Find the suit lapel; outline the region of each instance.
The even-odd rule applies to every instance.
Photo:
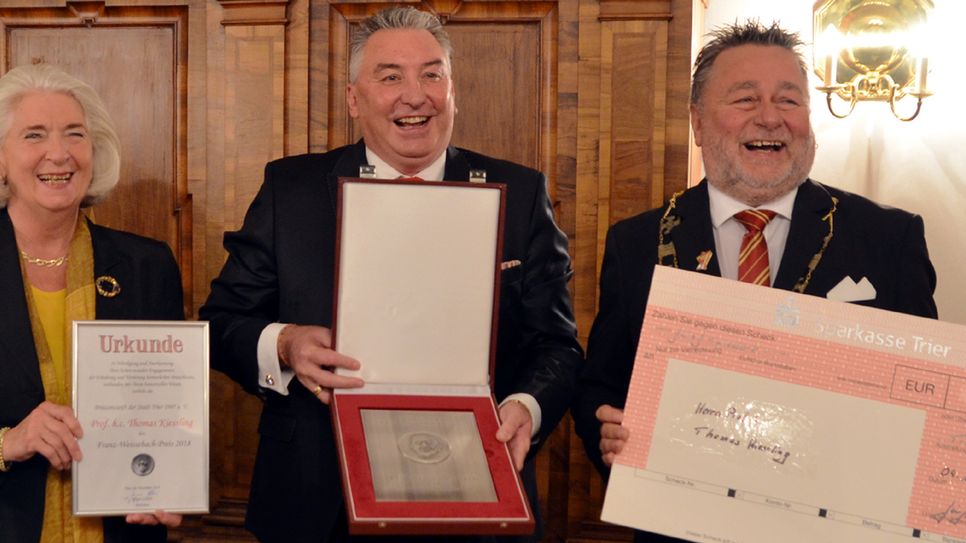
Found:
[[[122,257],[126,252],[114,244],[109,237],[104,236],[100,226],[88,221],[94,259],[94,268],[93,273],[95,281],[102,277],[110,277],[116,280],[121,289],[120,294],[114,297],[106,297],[95,293],[95,313],[97,319],[117,319],[125,317],[125,289],[134,288],[130,283],[130,275],[127,263]]]
[[[443,180],[448,181],[467,181],[469,178],[470,165],[466,159],[465,155],[455,147],[449,146],[447,149],[447,155]]]
[[[352,145],[348,146],[343,154],[339,157],[331,171],[327,174],[325,179],[332,207],[333,217],[335,216],[338,198],[338,181],[339,177],[350,177],[355,178],[359,177],[359,167],[367,162],[364,141],[360,139],[359,141]]]
[[[822,220],[832,208],[831,196],[820,185],[809,179],[800,186],[793,205],[791,226],[774,286],[782,289],[791,290],[795,285],[807,272],[810,261],[820,249],[824,238],[828,232],[828,225]]]
[[[710,219],[709,200],[706,180],[686,191],[675,199],[675,209],[670,213],[680,218],[680,224],[672,230],[670,237],[674,244],[679,267],[686,270],[699,271],[720,277],[720,269],[716,254],[713,230]],[[699,263],[698,257],[705,255],[709,250],[711,255],[705,270],[697,270]]]
[[[43,397],[42,384],[31,329],[20,266],[19,255],[14,235],[13,227],[6,209],[0,211],[0,283],[6,287],[0,289],[0,326],[4,332],[0,334],[0,362],[3,366],[3,379],[15,379],[32,387]]]

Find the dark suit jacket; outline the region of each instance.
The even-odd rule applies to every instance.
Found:
[[[329,409],[294,379],[286,396],[260,390],[256,349],[261,330],[271,322],[331,326],[338,176],[358,177],[358,167],[366,161],[363,142],[324,153],[289,157],[267,164],[264,183],[249,209],[241,230],[224,236],[229,257],[200,314],[211,322],[213,368],[226,373],[250,392],[264,396],[265,402],[259,426],[260,439],[246,524],[262,541],[325,541],[342,513],[342,495]],[[488,181],[507,184],[503,261],[520,260],[522,265],[505,271],[501,279],[497,357],[494,389],[498,400],[513,392],[531,393],[541,406],[543,420],[538,440],[547,437],[569,406],[575,369],[581,357],[567,286],[571,273],[566,237],[555,227],[542,173],[451,146],[447,151],[445,180],[467,180],[469,169],[486,169]]]
[[[898,209],[881,206],[865,198],[806,179],[800,187],[794,203],[790,230],[773,287],[790,290],[806,272],[810,260],[819,250],[829,227],[822,219],[831,209],[833,196],[838,200],[834,221],[834,234],[804,293],[823,297],[846,276],[856,280],[866,276],[876,289],[876,299],[859,304],[915,315],[936,318],[937,312],[933,299],[936,277],[928,256],[922,218]],[[600,425],[593,414],[600,405],[624,406],[654,267],[657,263],[658,227],[666,207],[647,212],[616,223],[608,233],[601,275],[599,310],[589,337],[587,359],[578,381],[579,396],[573,411],[577,431],[583,440],[588,456],[601,472],[606,474],[599,449]],[[703,250],[716,250],[710,214],[707,180],[677,197],[674,212],[682,221],[671,233],[680,268],[696,270],[698,256]],[[705,273],[720,276],[718,261],[713,257]],[[663,541],[663,537],[651,535],[646,541]]]
[[[122,291],[113,299],[97,295],[95,310],[98,319],[131,319],[180,320],[184,318],[180,274],[171,250],[164,243],[88,223],[91,235],[94,255],[94,277],[109,275],[117,279]],[[1,209],[0,215],[0,354],[0,427],[15,426],[45,399],[37,356],[33,340],[13,227],[6,209]],[[13,464],[9,472],[0,473],[0,540],[13,543],[31,543],[39,541],[43,515],[46,474],[50,463],[38,454],[26,462]],[[165,528],[127,525],[122,517],[111,517],[104,520],[106,542],[132,542],[166,541]]]

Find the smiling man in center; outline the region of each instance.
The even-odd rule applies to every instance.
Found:
[[[329,406],[333,388],[362,386],[360,379],[334,374],[334,368],[358,369],[366,360],[354,360],[331,349],[331,333],[338,177],[360,177],[360,166],[373,166],[376,178],[418,177],[427,181],[469,181],[470,170],[485,170],[487,181],[507,184],[500,290],[499,325],[493,390],[499,405],[500,427],[495,438],[507,443],[528,492],[534,512],[538,512],[533,459],[539,444],[549,435],[570,405],[576,367],[581,357],[567,284],[572,273],[565,235],[556,227],[543,173],[449,145],[456,111],[451,68],[452,48],[448,36],[435,16],[410,8],[390,8],[361,21],[351,41],[347,100],[349,111],[364,136],[359,142],[324,153],[288,157],[268,163],[263,184],[248,211],[241,230],[224,235],[229,256],[199,316],[211,321],[212,366],[265,400],[259,427],[260,438],[245,526],[264,542],[321,542],[349,540]]]

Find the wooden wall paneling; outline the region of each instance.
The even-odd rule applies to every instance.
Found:
[[[576,212],[576,238],[573,242],[575,277],[573,283],[575,311],[580,338],[585,346],[596,307],[598,245],[602,246],[603,240],[598,239],[597,216],[608,212],[607,193],[601,195],[598,181],[600,165],[599,160],[600,111],[601,107],[601,26],[598,19],[599,5],[594,0],[580,0],[578,12],[579,36],[578,45],[579,53],[577,87],[576,174],[577,181],[575,202]]]
[[[690,139],[690,128],[688,102],[691,75],[692,11],[691,1],[685,0],[670,0],[670,17],[668,27],[667,46],[665,106],[664,176],[663,195],[659,200],[662,204],[675,193],[688,187]]]
[[[357,3],[328,3],[329,18],[327,63],[328,81],[327,125],[328,129],[326,151],[354,142],[358,136],[348,112],[346,89],[348,84],[349,44],[352,32],[352,26],[387,5],[361,2]]]
[[[331,8],[328,0],[309,0],[309,86],[308,131],[310,152],[322,153],[332,148],[329,141],[331,129],[330,124],[330,111],[333,111],[333,98],[330,93],[334,88],[329,76],[330,72],[346,74],[346,58],[330,55],[332,42],[348,44],[348,35],[337,36],[336,33],[348,31],[348,26],[344,24],[331,24],[331,18],[344,18],[340,11]],[[340,88],[338,93],[342,95],[342,111],[346,111],[344,98],[345,88]]]
[[[290,0],[287,9],[288,22],[285,33],[285,103],[284,152],[285,156],[309,152],[309,109],[310,99],[309,94],[310,25],[309,0]]]
[[[206,186],[208,182],[206,132],[207,117],[206,76],[207,41],[206,20],[207,0],[183,0],[187,7],[187,100],[179,105],[187,120],[186,143],[187,155],[186,162],[188,194],[190,201],[192,233],[193,275],[191,281],[194,289],[191,297],[186,296],[186,304],[191,304],[187,315],[189,319],[197,319],[197,311],[207,295],[210,278],[206,264],[207,247],[207,232],[205,227],[208,215]]]
[[[308,146],[308,2],[300,0],[218,0],[207,5],[207,106],[208,182],[206,188],[206,267],[208,280],[219,273],[226,256],[222,246],[223,232],[239,229],[248,207],[262,183],[265,164],[270,160],[306,151]],[[238,526],[242,524],[258,442],[257,426],[262,403],[222,375],[213,373],[211,396],[213,405],[229,405],[232,409],[212,410],[212,487],[213,509],[204,522],[214,526]]]
[[[692,40],[689,60],[693,65],[693,61],[700,49],[705,43],[704,29],[705,13],[709,0],[692,0]],[[689,169],[688,174],[689,182],[689,186],[696,185],[703,177],[703,162],[700,148],[694,142],[693,134],[689,134]]]
[[[454,20],[447,24],[455,49],[454,58],[456,89],[461,129],[458,134],[454,132],[453,144],[474,150],[486,147],[499,150],[489,153],[507,160],[536,167],[542,163],[538,139],[542,131],[538,124],[543,116],[538,114],[541,97],[538,65],[540,53],[533,47],[539,43],[535,36],[539,29],[527,23],[507,24],[485,28],[473,23],[461,23]],[[503,124],[503,120],[511,120],[512,124]]]
[[[225,92],[225,31],[221,23],[225,8],[213,1],[206,3],[204,37],[205,63],[205,180],[200,199],[204,198],[204,237],[205,298],[210,289],[208,282],[218,274],[225,259],[222,240],[226,225],[226,204],[231,195],[226,189],[224,152],[225,103],[222,98]],[[245,504],[248,497],[248,485],[238,473],[236,438],[239,432],[251,431],[251,423],[247,427],[237,418],[241,416],[237,407],[246,394],[227,377],[217,372],[210,372],[210,401],[212,405],[233,406],[229,409],[210,409],[211,462],[210,467],[210,494],[211,512],[204,521],[217,525],[243,525]]]
[[[556,162],[555,207],[558,223],[568,236],[571,259],[575,264],[576,245],[578,237],[576,196],[577,184],[578,69],[579,63],[579,0],[559,0],[558,4],[556,53],[557,57],[556,112]],[[569,527],[568,518],[571,514],[569,496],[573,483],[582,479],[575,478],[572,469],[571,457],[575,455],[583,456],[581,447],[574,441],[571,417],[567,414],[544,447],[547,458],[547,486],[540,488],[542,499],[546,506],[545,524],[546,534],[545,541],[564,541],[567,537]],[[575,281],[571,281],[570,288],[572,297],[575,292]]]
[[[667,21],[605,21],[602,31],[601,123],[600,134],[600,174],[602,182],[607,179],[608,186],[604,192],[609,194],[608,214],[598,216],[598,228],[606,233],[607,226],[621,219],[660,205],[664,181],[665,108],[667,43]]]
[[[690,74],[691,0],[580,0],[580,51],[578,103],[575,280],[575,308],[582,340],[586,341],[596,310],[599,272],[608,227],[620,219],[657,206],[687,184],[688,158],[687,92]],[[586,459],[579,439],[572,436],[570,465],[571,489],[569,498],[568,537],[569,541],[604,541],[629,539],[630,532],[598,521],[605,485]]]
[[[235,230],[240,227],[246,211],[262,182],[262,173],[266,162],[284,155],[284,128],[285,32],[284,21],[277,25],[251,26],[234,24],[225,28],[225,81],[223,98],[225,111],[224,142],[224,175],[226,198],[225,230]]]
[[[91,85],[103,99],[116,125],[121,142],[121,173],[118,185],[108,199],[95,207],[96,222],[166,241],[175,253],[181,268],[186,310],[190,315],[193,296],[191,200],[187,188],[187,9],[183,6],[105,6],[103,2],[68,2],[65,7],[35,8],[0,8],[0,69],[5,70],[23,64],[46,62],[58,65]]]

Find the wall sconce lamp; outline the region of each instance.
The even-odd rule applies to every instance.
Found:
[[[850,115],[859,101],[887,101],[894,116],[903,121],[911,121],[919,114],[923,99],[934,93],[927,91],[929,40],[926,28],[927,13],[933,8],[932,0],[818,0],[813,7],[813,30],[815,41],[813,65],[815,72],[824,82],[817,89],[826,94],[829,111],[837,118],[844,118]],[[897,104],[907,96],[916,100],[915,110],[905,117],[897,111]],[[843,114],[837,112],[833,104],[833,94],[848,103],[848,111]]]

